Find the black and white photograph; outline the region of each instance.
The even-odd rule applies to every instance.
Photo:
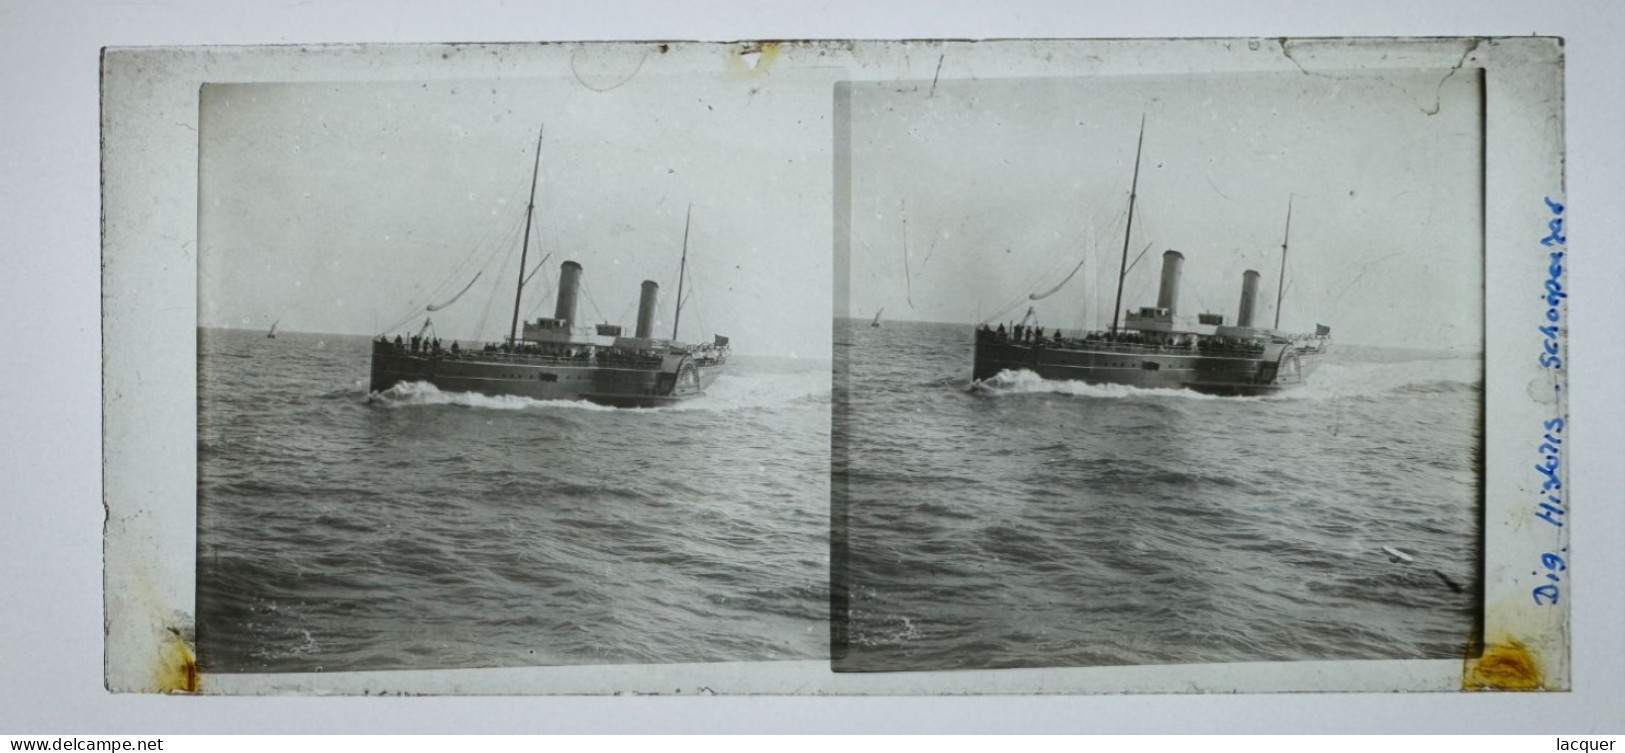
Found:
[[[1567,357],[1563,272],[1545,239],[1563,230],[1562,49],[1553,39],[1262,39],[568,43],[110,50],[103,60],[106,686],[115,692],[223,694],[944,695],[1560,689],[1569,687],[1565,373],[1537,356]]]
[[[740,86],[739,75],[604,74],[584,60],[573,77],[541,79],[209,84],[199,94],[197,662],[205,674],[823,659],[826,654],[829,379],[827,208],[827,96],[822,113],[784,102],[784,86]],[[627,70],[665,52],[649,46],[618,57]]]
[[[846,260],[836,332],[834,667],[858,671],[1383,659],[1460,659],[1480,651],[1483,577],[1484,247],[1484,89],[1480,71],[1443,69],[916,81],[843,83],[837,96],[837,227],[837,257]]]

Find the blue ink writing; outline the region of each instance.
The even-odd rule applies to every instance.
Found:
[[[1543,299],[1546,304],[1545,319],[1547,324],[1538,328],[1543,337],[1541,351],[1537,357],[1542,368],[1561,369],[1563,360],[1560,355],[1559,324],[1561,318],[1560,303],[1569,296],[1563,286],[1565,252],[1561,248],[1567,243],[1563,223],[1564,206],[1547,197],[1544,202],[1554,216],[1548,223],[1548,235],[1540,241],[1542,245],[1549,248],[1555,246],[1560,248],[1549,251],[1549,264],[1544,285]]]
[[[1542,461],[1532,467],[1544,477],[1539,494],[1543,497],[1535,509],[1535,516],[1556,527],[1563,527],[1562,517],[1566,514],[1560,476],[1562,435],[1567,423],[1560,417],[1555,417],[1542,423],[1545,432],[1537,449]]]
[[[1540,240],[1548,259],[1542,297],[1545,306],[1544,321],[1538,328],[1542,338],[1538,361],[1542,369],[1562,369],[1564,357],[1561,340],[1562,306],[1568,295],[1564,287],[1564,267],[1566,240],[1563,205],[1547,197],[1543,200],[1551,215],[1546,227],[1547,235]],[[1540,460],[1532,467],[1540,474],[1541,485],[1533,515],[1554,527],[1562,530],[1567,511],[1561,478],[1563,437],[1567,422],[1560,416],[1543,421],[1541,440],[1535,449]],[[1545,552],[1540,555],[1540,567],[1530,574],[1546,581],[1531,589],[1531,596],[1537,606],[1555,605],[1559,602],[1568,566],[1565,546],[1556,552]],[[1561,390],[1560,379],[1553,389]]]
[[[1541,565],[1546,571],[1543,579],[1550,581],[1531,590],[1532,598],[1538,606],[1546,606],[1558,603],[1561,593],[1562,575],[1567,569],[1567,564],[1565,558],[1555,553],[1547,552],[1542,554],[1540,559]],[[1532,575],[1540,575],[1539,571],[1532,571]],[[1566,553],[1568,549],[1564,548],[1558,551]]]

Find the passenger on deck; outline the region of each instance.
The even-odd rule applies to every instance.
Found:
[[[999,338],[1004,338],[1007,334],[1005,326],[1002,322],[998,327],[996,333]]]
[[[397,335],[394,340],[394,345],[397,350],[403,349],[403,342],[401,336]]]
[[[453,341],[450,347],[451,353],[455,354],[459,353],[459,346],[457,341]]]

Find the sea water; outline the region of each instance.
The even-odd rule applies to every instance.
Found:
[[[1269,398],[1237,398],[1043,380],[1030,372],[1007,373],[971,389],[972,326],[846,321],[836,325],[835,461],[836,549],[836,667],[847,670],[1098,665],[1284,660],[1459,658],[1475,645],[1481,587],[1481,464],[1482,362],[1479,356],[1339,347],[1302,388]],[[1385,545],[1412,556],[1410,562],[1391,556]]]
[[[205,330],[199,336],[197,635],[200,664],[213,673],[810,659],[827,657],[830,362],[735,357],[705,396],[670,408],[632,409],[442,392],[427,384],[404,385],[378,397],[367,394],[368,337]]]

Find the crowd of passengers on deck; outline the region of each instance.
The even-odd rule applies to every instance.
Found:
[[[1046,334],[1045,328],[1022,324],[1013,324],[1007,329],[1005,324],[1001,324],[995,329],[984,323],[978,327],[978,334],[1000,340],[1039,345],[1065,343],[1067,339],[1058,327],[1051,334]],[[1195,343],[1195,336],[1183,335],[1150,337],[1138,332],[1127,331],[1115,333],[1095,331],[1084,334],[1083,342],[1106,342],[1166,347],[1189,347]]]
[[[663,363],[663,355],[656,352],[615,347],[601,348],[597,346],[543,346],[531,343],[486,343],[478,352],[489,354],[548,357],[597,363],[601,361],[655,365]],[[398,353],[456,358],[475,353],[474,349],[464,348],[454,339],[448,346],[443,344],[441,339],[414,335],[407,340],[398,334],[392,341],[381,334],[376,342],[390,347]],[[710,346],[700,346],[695,354],[702,362],[718,357],[717,348]]]
[[[1263,344],[1254,340],[1225,336],[1213,336],[1199,337],[1193,334],[1147,334],[1135,331],[1108,332],[1094,331],[1084,334],[1082,343],[1106,343],[1140,345],[1149,347],[1183,349],[1196,347],[1207,353],[1234,353],[1254,355],[1263,351]],[[1000,325],[995,329],[984,323],[978,327],[978,336],[1038,346],[1062,344],[1069,341],[1058,327],[1049,335],[1044,328],[1022,324]]]

